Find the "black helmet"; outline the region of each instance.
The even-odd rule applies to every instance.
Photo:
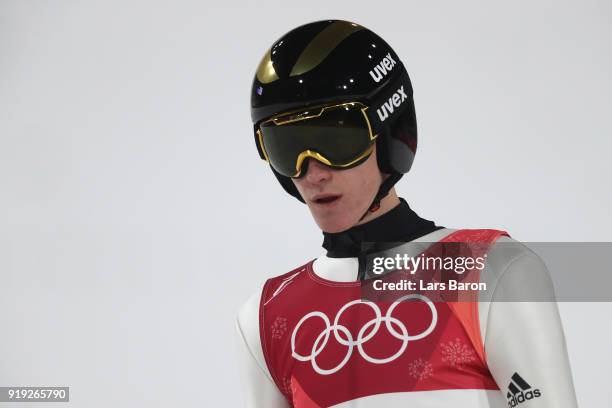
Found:
[[[384,181],[373,203],[374,208],[390,189],[411,167],[417,147],[417,130],[412,87],[406,70],[397,55],[383,39],[363,26],[342,20],[326,20],[311,23],[295,28],[278,39],[265,54],[258,67],[251,90],[251,114],[258,148],[261,158],[266,158],[257,140],[257,131],[261,123],[275,115],[302,108],[347,102],[359,102],[369,106],[371,126],[377,130],[377,157],[380,171],[392,175]],[[285,190],[299,200],[303,200],[290,178],[271,168]],[[398,107],[397,92],[401,86],[403,96]]]

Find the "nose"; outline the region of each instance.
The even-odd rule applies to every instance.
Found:
[[[322,163],[315,159],[309,158],[306,167],[306,172],[305,177],[306,181],[312,184],[318,184],[323,183],[327,181],[332,177],[331,168]]]

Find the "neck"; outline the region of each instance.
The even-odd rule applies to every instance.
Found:
[[[441,228],[434,223],[418,216],[409,206],[406,201],[394,194],[388,198],[390,204],[385,203],[385,210],[362,223],[342,232],[336,233],[323,233],[324,237],[323,247],[328,250],[327,255],[331,257],[356,257],[365,253],[375,252],[391,243],[408,242]],[[396,205],[392,205],[394,196]],[[379,211],[383,209],[382,201]]]

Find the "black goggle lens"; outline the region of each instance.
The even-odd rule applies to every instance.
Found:
[[[314,112],[302,112],[292,115],[287,115],[266,121],[260,125],[261,136],[260,141],[269,161],[273,168],[281,174],[290,177],[298,177],[300,172],[298,168],[306,157],[314,158],[333,167],[343,168],[349,166],[363,155],[374,142],[362,104],[348,104],[328,108],[319,108]]]

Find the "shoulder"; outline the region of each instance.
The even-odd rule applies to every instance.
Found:
[[[492,244],[488,250],[484,268],[481,272],[480,281],[486,284],[486,290],[479,293],[478,301],[479,326],[483,341],[489,339],[489,330],[491,315],[495,316],[499,315],[500,311],[517,301],[542,300],[550,301],[554,300],[554,288],[547,268],[540,256],[523,243],[509,236],[500,236]],[[509,316],[501,312],[501,315]]]
[[[508,232],[502,230],[489,228],[476,229],[462,228],[442,228],[415,240],[414,242],[434,242],[438,241],[461,242],[473,243],[476,242],[485,242],[490,243],[487,253],[487,264],[497,271],[502,271],[512,264],[512,262],[520,258],[540,259],[538,255],[534,252],[526,245],[512,238]]]
[[[520,263],[520,261],[542,262],[540,257],[525,244],[511,237],[509,233],[505,231],[497,229],[445,229],[439,230],[439,232],[443,232],[444,238],[453,241],[466,242],[470,243],[475,242],[486,242],[490,244],[486,253],[487,258],[486,263],[491,271],[501,274],[516,263]]]
[[[489,265],[489,271],[496,283],[492,297],[494,302],[509,301],[555,301],[554,287],[551,275],[543,259],[535,252],[523,243],[508,237],[503,237],[492,247],[488,261]]]
[[[488,252],[487,261],[488,268],[491,273],[495,274],[498,279],[507,274],[513,273],[513,271],[519,271],[529,269],[531,275],[539,272],[545,272],[546,268],[543,261],[540,256],[523,243],[516,240],[508,236],[502,236],[497,239]]]
[[[480,281],[486,283],[487,290],[479,293],[479,301],[487,304],[508,301],[551,301],[555,300],[554,286],[551,275],[543,259],[527,245],[508,236],[500,236],[491,246],[488,250],[484,268],[481,272]]]
[[[520,288],[525,289],[526,283],[538,283],[538,287],[550,286],[550,277],[545,264],[539,255],[523,243],[513,238],[505,231],[497,229],[443,229],[447,232],[441,241],[473,243],[487,243],[485,254],[485,267],[482,272],[481,281],[487,282],[487,287],[493,289],[486,291],[490,299],[501,281],[505,281],[504,290],[514,288],[515,293]],[[481,300],[487,300],[485,295]]]
[[[497,266],[502,267],[502,269],[516,259],[525,256],[538,256],[524,244],[509,236],[500,236],[492,245],[489,251],[490,262],[495,262]]]
[[[245,342],[251,349],[256,348],[255,345],[259,345],[259,327],[260,321],[259,317],[261,300],[263,295],[272,296],[276,291],[280,291],[299,275],[306,271],[307,266],[313,261],[310,261],[288,272],[267,279],[259,285],[257,290],[249,296],[239,309],[237,316],[237,326]]]

